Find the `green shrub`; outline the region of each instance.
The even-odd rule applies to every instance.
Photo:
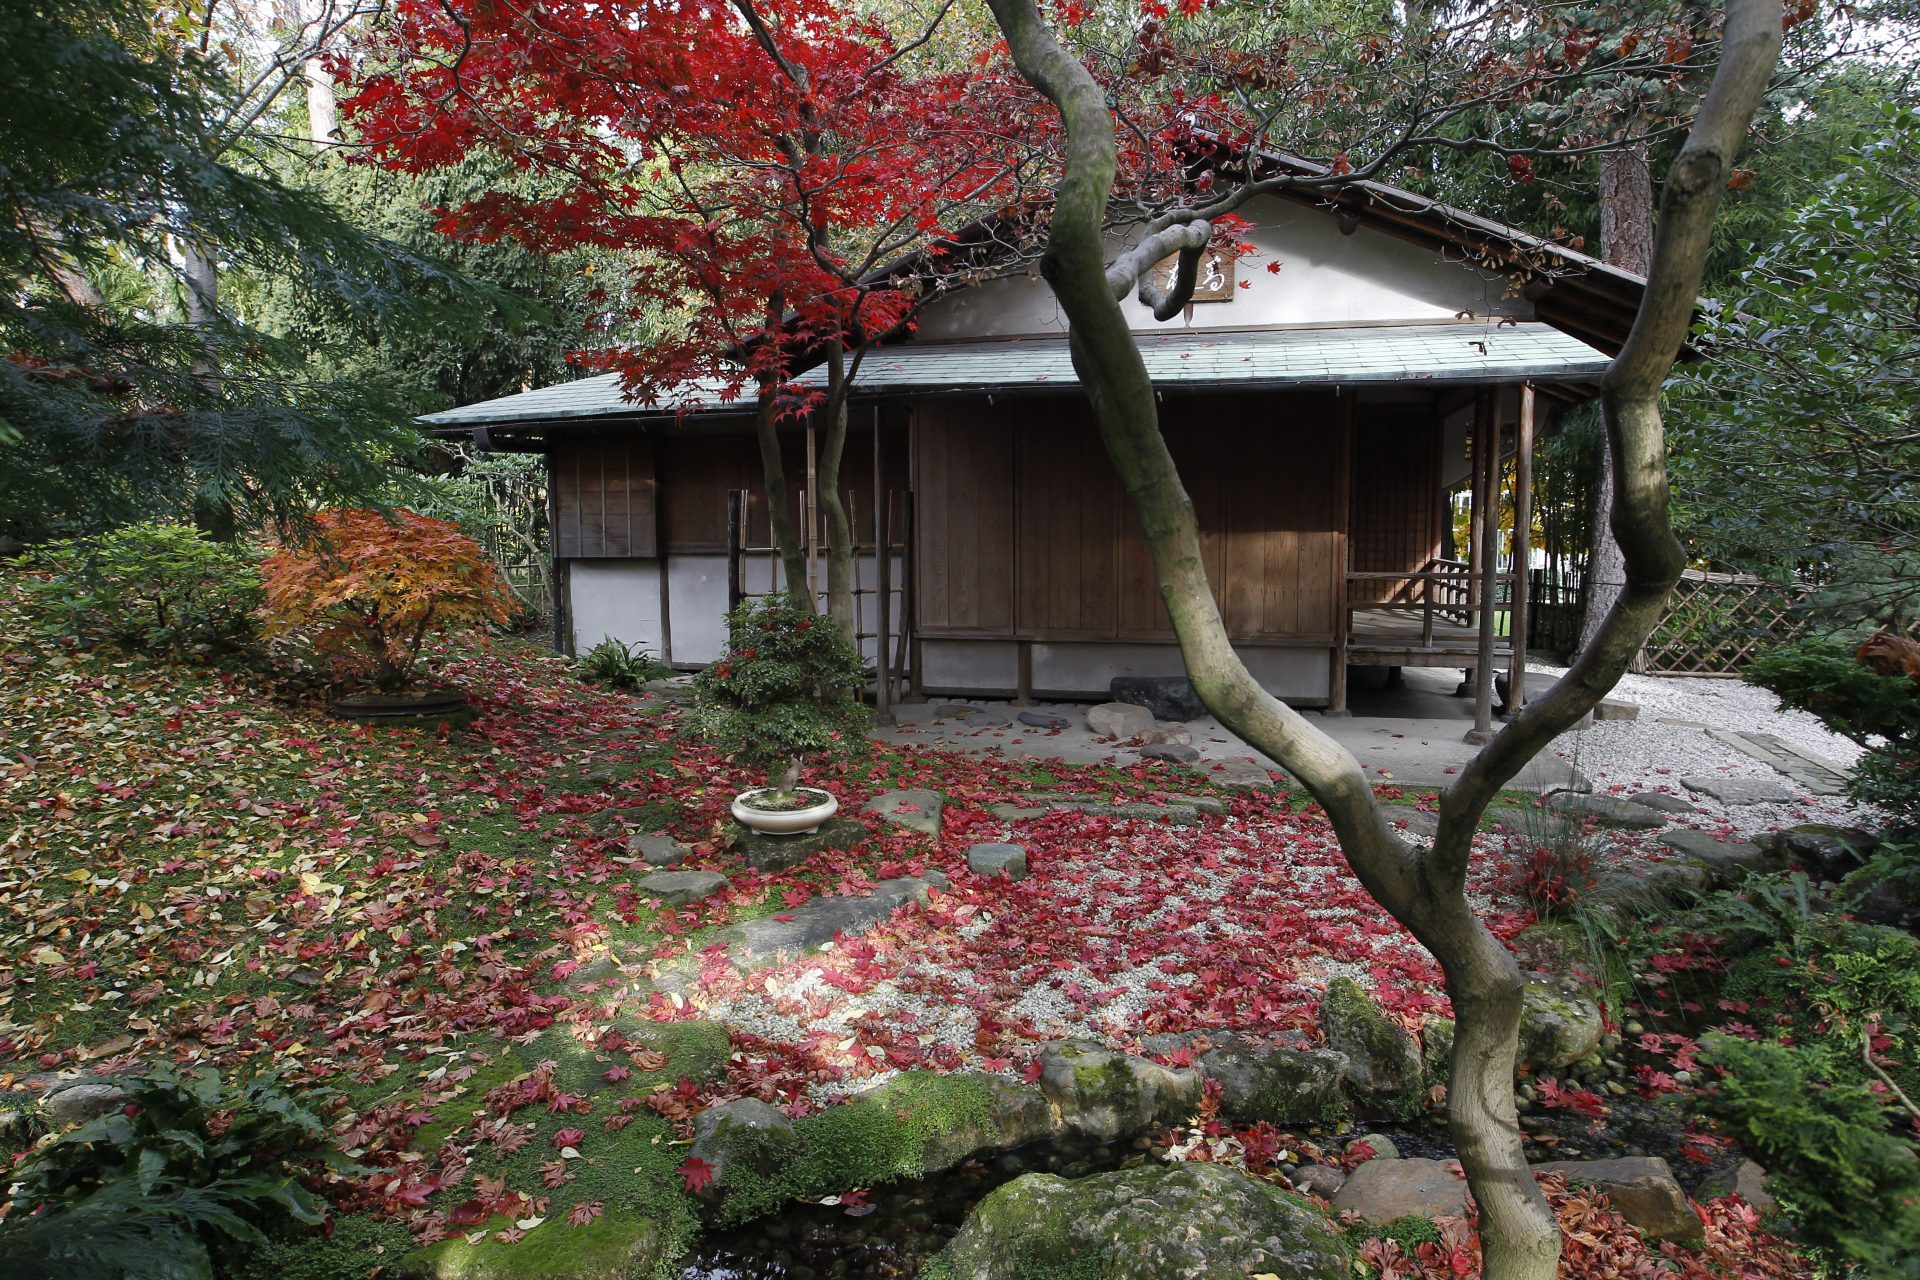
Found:
[[[576,668],[583,680],[626,690],[638,689],[646,683],[672,674],[672,668],[654,658],[645,648],[637,644],[629,645],[611,636],[606,636],[577,659]]]
[[[46,544],[31,554],[26,566],[37,575],[25,587],[41,631],[49,636],[72,636],[89,645],[111,642],[141,651],[178,658],[241,649],[251,643],[255,633],[254,612],[262,596],[256,560],[245,550],[212,541],[188,525],[152,523],[131,526],[101,535]]]
[[[830,619],[796,608],[779,597],[747,601],[730,614],[727,653],[696,676],[693,728],[708,743],[750,764],[772,770],[796,765],[803,757],[842,749],[864,729],[869,715],[852,691],[865,687],[864,665],[843,632]]]
[[[1702,1062],[1722,1073],[1702,1103],[1769,1171],[1770,1185],[1807,1244],[1874,1277],[1911,1277],[1911,1261],[1920,1255],[1920,1164],[1913,1146],[1894,1135],[1889,1111],[1864,1084],[1834,1082],[1824,1074],[1825,1059],[1813,1050],[1713,1033],[1703,1038]]]
[[[297,1169],[319,1163],[347,1167],[329,1141],[325,1124],[266,1075],[230,1088],[213,1072],[181,1073],[164,1067],[114,1080],[131,1096],[128,1104],[40,1143],[14,1168],[11,1209],[0,1223],[0,1274],[59,1276],[71,1280],[212,1280],[216,1258],[236,1257],[241,1246],[265,1242],[265,1229],[290,1221],[315,1226],[324,1220],[324,1203],[297,1180]]]

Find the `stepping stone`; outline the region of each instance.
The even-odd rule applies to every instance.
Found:
[[[1561,792],[1547,798],[1547,812],[1577,819],[1589,818],[1606,825],[1644,829],[1655,829],[1666,826],[1668,814],[1620,797],[1579,793]]]
[[[1639,705],[1620,700],[1602,699],[1593,709],[1594,719],[1598,721],[1621,721],[1636,720],[1639,712]]]
[[[1023,710],[1018,713],[1016,719],[1020,724],[1030,727],[1048,730],[1058,730],[1070,727],[1070,721],[1065,717],[1053,713],[1029,710]]]
[[[1118,702],[1109,702],[1090,708],[1086,714],[1089,730],[1097,736],[1121,739],[1140,738],[1153,728],[1156,717],[1147,708],[1133,704]]]
[[[931,709],[931,718],[936,721],[956,719],[969,719],[979,714],[982,708],[959,704],[938,704]]]
[[[637,887],[650,896],[659,897],[671,906],[680,906],[705,899],[719,892],[728,885],[727,877],[716,872],[696,871],[663,871],[644,877],[637,882]]]
[[[1200,755],[1197,749],[1189,745],[1161,744],[1149,744],[1140,749],[1140,755],[1145,759],[1182,764],[1190,764],[1199,760]]]
[[[1795,793],[1780,783],[1764,778],[1710,776],[1693,776],[1681,778],[1682,785],[1690,791],[1707,796],[1729,806],[1790,802],[1796,798]]]
[[[1629,802],[1670,814],[1691,814],[1699,812],[1696,806],[1678,797],[1658,792],[1640,792],[1628,797]]]
[[[1209,774],[1218,785],[1232,790],[1273,790],[1278,788],[1268,767],[1248,759],[1228,759],[1210,767]]]
[[[1169,721],[1185,721],[1198,719],[1206,715],[1206,708],[1186,677],[1150,677],[1122,676],[1113,678],[1110,683],[1110,695],[1117,702],[1145,707],[1158,719]]]
[[[1777,867],[1782,860],[1776,855],[1748,842],[1721,842],[1706,832],[1693,829],[1677,829],[1663,834],[1660,838],[1662,843],[1703,867],[1714,881],[1721,884],[1736,883],[1745,873],[1760,873]]]
[[[1161,722],[1157,722],[1143,737],[1143,741],[1148,744],[1171,745],[1183,746],[1192,744],[1193,738],[1192,732],[1186,725]]]
[[[644,833],[629,837],[625,847],[629,856],[643,859],[653,866],[667,868],[679,866],[691,852],[686,846],[671,838],[657,833]]]
[[[1845,768],[1805,750],[1775,735],[1753,732],[1737,732],[1709,727],[1708,735],[1716,740],[1768,765],[1787,777],[1813,795],[1834,796],[1845,794],[1849,776]]]
[[[775,871],[788,869],[825,850],[847,850],[869,837],[867,827],[856,819],[842,816],[830,819],[814,832],[780,836],[756,832],[733,823],[733,846],[750,866],[758,870]]]
[[[1005,712],[991,708],[977,710],[975,714],[966,718],[962,723],[966,729],[1008,728],[1014,722]]]
[[[1407,834],[1422,838],[1431,839],[1437,832],[1441,816],[1437,812],[1406,807],[1394,806],[1385,810],[1389,824],[1398,827],[1403,827]]]
[[[1511,806],[1495,806],[1488,809],[1483,816],[1482,825],[1516,835],[1545,835],[1560,825],[1560,820],[1554,815],[1544,810],[1519,808]]]
[[[1027,852],[1022,846],[1008,843],[981,843],[971,847],[968,852],[968,868],[973,875],[984,877],[1002,875],[1013,881],[1024,880],[1028,875]]]
[[[867,802],[861,812],[879,816],[893,824],[925,835],[936,835],[940,832],[944,801],[940,794],[926,789],[907,789],[877,795]]]
[[[878,882],[871,894],[853,897],[816,897],[783,914],[788,918],[764,917],[719,929],[710,940],[726,947],[729,957],[742,970],[762,969],[784,957],[792,958],[830,943],[839,935],[852,936],[866,932],[909,903],[924,903],[931,888],[947,889],[950,882],[944,874],[930,871],[922,877],[905,877]],[[662,979],[660,986],[667,990],[686,986],[698,971],[698,955]]]

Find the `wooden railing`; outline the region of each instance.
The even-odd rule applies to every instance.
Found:
[[[1435,556],[1415,571],[1350,571],[1347,575],[1350,602],[1355,584],[1391,582],[1399,584],[1385,601],[1349,603],[1349,635],[1352,631],[1351,614],[1359,611],[1418,612],[1421,619],[1421,644],[1432,645],[1436,619],[1453,625],[1471,626],[1476,623],[1483,583],[1465,562]],[[1510,600],[1516,577],[1510,573],[1494,576],[1496,607],[1501,584],[1506,586]]]

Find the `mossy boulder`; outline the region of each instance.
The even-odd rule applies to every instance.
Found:
[[[500,1241],[498,1233],[514,1225],[505,1217],[488,1223],[481,1238],[471,1243],[466,1236],[442,1241],[404,1259],[397,1274],[417,1280],[628,1280],[655,1275],[664,1264],[671,1244],[655,1222],[612,1209],[584,1227],[571,1226],[561,1217],[550,1217],[511,1244]]]
[[[1350,1109],[1343,1089],[1346,1060],[1334,1051],[1305,1044],[1277,1044],[1235,1032],[1218,1030],[1201,1033],[1149,1037],[1143,1044],[1158,1055],[1182,1049],[1199,1049],[1193,1066],[1220,1087],[1220,1108],[1227,1118],[1239,1124],[1271,1123],[1279,1126],[1334,1125],[1344,1121]]]
[[[622,1018],[613,1024],[628,1045],[668,1056],[675,1079],[688,1078],[700,1083],[714,1082],[724,1077],[732,1054],[732,1047],[728,1029],[723,1023],[705,1020],[658,1022],[644,1019]]]
[[[1191,1280],[1272,1273],[1293,1280],[1348,1280],[1353,1271],[1352,1254],[1324,1213],[1305,1200],[1215,1164],[1182,1164],[1173,1166],[1150,1165],[1070,1181],[1048,1174],[1030,1174],[1000,1187],[982,1201],[947,1248],[927,1265],[923,1280]]]
[[[862,1096],[793,1122],[791,1147],[773,1168],[738,1162],[716,1179],[724,1196],[714,1218],[724,1224],[746,1221],[797,1197],[815,1199],[856,1186],[864,1187],[940,1171],[976,1154],[1022,1145],[1053,1133],[1052,1109],[1039,1089],[984,1073],[906,1072]]]
[[[1558,1071],[1589,1057],[1600,1049],[1605,1028],[1600,1006],[1586,996],[1562,991],[1549,982],[1531,982],[1524,988],[1519,1040],[1519,1063],[1536,1071]]]
[[[709,1189],[716,1200],[730,1185],[764,1179],[777,1173],[792,1157],[797,1140],[792,1121],[778,1109],[756,1098],[741,1098],[701,1111],[694,1121],[695,1140],[690,1155],[712,1166],[714,1180]]]
[[[1353,979],[1343,977],[1332,980],[1322,1000],[1319,1019],[1328,1047],[1346,1057],[1346,1080],[1360,1114],[1368,1118],[1407,1119],[1419,1112],[1425,1095],[1424,1068],[1420,1048],[1411,1034],[1387,1017]]]
[[[1058,1109],[1061,1125],[1069,1133],[1108,1142],[1139,1132],[1156,1122],[1171,1123],[1189,1116],[1200,1100],[1203,1084],[1200,1074],[1192,1069],[1167,1067],[1086,1041],[1057,1042],[1042,1052],[1040,1086],[1049,1101]]]
[[[1428,1085],[1446,1084],[1450,1077],[1451,1056],[1455,1037],[1455,1021],[1449,1018],[1429,1017],[1422,1024],[1421,1049],[1425,1079]]]

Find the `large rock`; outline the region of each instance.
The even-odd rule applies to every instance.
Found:
[[[1350,978],[1340,977],[1330,982],[1321,1005],[1319,1019],[1328,1047],[1346,1058],[1345,1076],[1362,1116],[1406,1120],[1420,1110],[1425,1094],[1421,1051],[1413,1036],[1385,1016],[1362,988]]]
[[[1745,875],[1763,873],[1777,868],[1781,861],[1778,855],[1751,843],[1736,841],[1720,841],[1706,831],[1682,828],[1664,833],[1660,838],[1663,843],[1701,867],[1713,883],[1723,886],[1737,884]]]
[[[1141,748],[1140,755],[1145,759],[1177,764],[1193,764],[1201,758],[1197,748],[1188,745],[1150,744]]]
[[[1786,803],[1796,798],[1795,790],[1770,778],[1707,776],[1682,777],[1681,782],[1687,790],[1713,798],[1726,806],[1737,806],[1768,803]]]
[[[1575,820],[1590,819],[1605,825],[1645,829],[1656,829],[1664,826],[1669,819],[1669,814],[1620,797],[1572,792],[1558,792],[1547,799],[1547,811]]]
[[[1198,719],[1207,714],[1205,706],[1186,677],[1150,677],[1122,676],[1113,678],[1110,683],[1110,695],[1117,702],[1146,707],[1158,720],[1180,722]]]
[[[975,844],[968,851],[967,860],[970,873],[984,877],[1002,876],[1015,881],[1024,880],[1028,874],[1027,850],[1018,844],[990,842]]]
[[[1061,1126],[1070,1133],[1107,1142],[1141,1132],[1156,1122],[1171,1123],[1188,1117],[1200,1100],[1203,1085],[1199,1073],[1191,1069],[1171,1068],[1086,1041],[1052,1043],[1041,1055],[1040,1087],[1059,1114]]]
[[[1860,829],[1822,824],[1807,824],[1774,833],[1762,843],[1785,860],[1802,864],[1822,878],[1837,881],[1862,864],[1878,845],[1878,838]]]
[[[475,1241],[460,1234],[407,1256],[395,1265],[394,1274],[407,1280],[626,1280],[630,1277],[653,1275],[666,1260],[673,1237],[652,1220],[640,1217],[617,1205],[584,1227],[573,1227],[561,1217],[552,1217],[511,1244],[502,1243],[495,1234],[513,1223],[505,1216],[490,1220]],[[366,1270],[364,1266],[355,1266],[354,1273]]]
[[[1226,760],[1210,766],[1208,772],[1215,783],[1230,790],[1273,790],[1278,789],[1269,767],[1252,760],[1243,758]]]
[[[1195,1061],[1202,1074],[1220,1084],[1222,1112],[1240,1124],[1271,1123],[1282,1127],[1338,1123],[1349,1111],[1342,1089],[1348,1063],[1342,1054],[1329,1049],[1276,1045],[1229,1033],[1215,1032],[1208,1037],[1215,1043]]]
[[[847,1105],[871,1107],[903,1132],[911,1132],[921,1139],[908,1174],[921,1175],[948,1169],[978,1154],[1019,1147],[1054,1134],[1054,1109],[1041,1088],[989,1073],[962,1072],[950,1075],[916,1072],[898,1076]]]
[[[1671,814],[1691,814],[1700,812],[1696,806],[1679,797],[1660,792],[1644,791],[1626,797],[1630,802]]]
[[[1024,710],[1019,712],[1016,718],[1021,725],[1044,730],[1062,730],[1070,727],[1070,721],[1066,717],[1055,713],[1032,710]]]
[[[1587,1185],[1605,1192],[1614,1209],[1631,1224],[1655,1239],[1679,1242],[1697,1240],[1702,1234],[1702,1224],[1665,1160],[1657,1157],[1629,1157],[1605,1160],[1553,1162],[1534,1166],[1535,1172],[1557,1172],[1566,1175],[1570,1184]]]
[[[58,1086],[43,1096],[40,1104],[42,1112],[50,1125],[57,1130],[80,1124],[125,1106],[130,1100],[130,1095],[117,1085],[94,1081]]]
[[[637,882],[637,887],[645,894],[659,898],[671,906],[680,906],[705,899],[723,890],[728,884],[727,877],[716,872],[697,871],[661,871],[645,877]]]
[[[780,871],[796,866],[819,851],[849,849],[869,836],[866,827],[855,818],[834,817],[813,832],[782,836],[759,833],[734,823],[733,830],[733,847],[752,868],[767,871]]]
[[[927,789],[907,789],[875,795],[863,808],[863,812],[876,815],[897,826],[923,834],[938,836],[945,802],[940,794]]]
[[[1184,1163],[1171,1166],[1149,1165],[1069,1181],[1049,1174],[1030,1174],[1002,1186],[981,1201],[953,1241],[922,1272],[926,1280],[1031,1280],[1052,1276],[1097,1277],[1101,1280],[1212,1280],[1268,1274],[1292,1280],[1350,1280],[1353,1264],[1347,1245],[1323,1213],[1297,1197],[1213,1163]]]
[[[866,932],[909,903],[925,903],[931,888],[946,889],[950,883],[944,873],[929,871],[922,877],[902,877],[878,882],[866,895],[814,897],[792,911],[779,913],[786,918],[761,917],[717,930],[708,941],[725,946],[730,959],[743,970],[763,968],[784,958],[794,958],[834,940],[839,935],[853,936]],[[658,985],[670,991],[698,970],[699,957],[695,954],[661,977]]]
[[[728,1182],[744,1176],[766,1177],[780,1168],[790,1157],[797,1142],[792,1121],[778,1109],[755,1098],[741,1098],[701,1111],[694,1119],[694,1140],[690,1155],[714,1167],[711,1189],[716,1195],[723,1194]]]
[[[1537,1071],[1559,1071],[1591,1055],[1600,1048],[1604,1032],[1602,1012],[1596,1003],[1583,995],[1565,993],[1546,982],[1531,982],[1524,989],[1519,1041],[1520,1063]]]
[[[1351,1212],[1367,1223],[1384,1226],[1409,1216],[1427,1219],[1466,1213],[1468,1185],[1462,1176],[1452,1171],[1452,1161],[1405,1159],[1369,1160],[1356,1167],[1332,1199],[1336,1212]]]
[[[1144,741],[1150,745],[1191,746],[1193,739],[1192,731],[1187,725],[1176,723],[1158,723],[1144,735]]]
[[[1140,738],[1153,729],[1155,718],[1153,713],[1142,706],[1120,702],[1111,702],[1090,707],[1086,713],[1088,729],[1097,736],[1121,739]]]

